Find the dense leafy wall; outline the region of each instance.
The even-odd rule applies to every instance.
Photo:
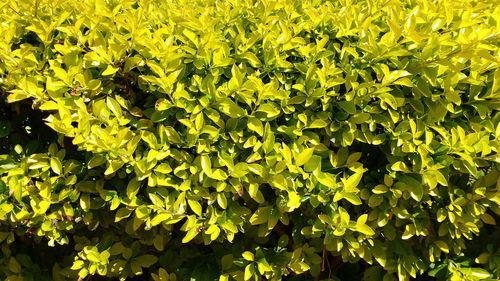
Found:
[[[500,7],[492,0],[368,0],[364,1],[280,0],[181,1],[125,0],[3,0],[0,9],[0,279],[9,281],[32,280],[221,280],[411,280],[494,280],[500,276],[499,230],[495,225],[499,212],[500,69],[499,48]]]

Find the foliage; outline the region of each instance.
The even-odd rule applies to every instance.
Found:
[[[131,280],[135,277],[156,280],[350,280],[385,281],[427,277],[431,280],[497,280],[500,275],[499,229],[495,226],[499,213],[500,159],[498,155],[500,130],[500,70],[499,47],[500,7],[492,0],[358,0],[224,0],[5,0],[0,3],[0,152],[0,279],[9,281],[38,280]]]

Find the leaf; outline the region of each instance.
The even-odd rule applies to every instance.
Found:
[[[196,116],[195,121],[195,128],[198,132],[199,131],[203,128],[205,123],[204,122],[204,117],[203,113],[200,113]]]
[[[296,163],[294,163],[298,166],[301,166],[305,164],[312,156],[314,151],[314,148],[307,148],[302,151],[296,156]]]
[[[364,215],[359,216],[356,223],[357,225],[361,225],[365,224],[368,218],[368,215],[366,214],[362,214]]]
[[[233,177],[237,177],[237,178],[245,176],[248,172],[249,168],[247,163],[240,162],[235,165],[234,166],[233,170],[232,170],[230,175]]]
[[[245,117],[247,114],[245,110],[244,110],[229,98],[226,98],[219,102],[219,110],[223,113],[227,115],[232,118],[236,118]]]
[[[447,244],[443,241],[439,240],[435,240],[437,241],[434,241],[434,244],[442,251],[446,253],[449,253],[449,248]]]
[[[351,204],[356,205],[361,205],[362,203],[361,199],[356,194],[352,193],[344,193],[343,196],[344,199],[348,200]]]
[[[246,251],[242,253],[243,258],[248,261],[254,261],[254,254],[248,251]]]
[[[257,184],[249,184],[248,189],[248,193],[252,199],[259,203],[264,203],[265,201],[265,200],[262,194],[259,189],[259,185]]]
[[[22,268],[18,261],[13,257],[10,257],[9,260],[8,264],[8,268],[11,272],[16,273],[21,273]]]
[[[303,262],[299,261],[294,263],[289,265],[289,267],[296,273],[300,273],[298,274],[308,271],[310,268],[310,266]]]
[[[261,165],[257,164],[251,164],[247,166],[249,170],[250,171],[255,174],[262,177],[266,174],[266,171]]]
[[[88,168],[91,169],[98,166],[102,165],[102,164],[106,163],[106,158],[104,156],[100,155],[95,155],[89,160],[88,164]]]
[[[396,100],[394,96],[389,93],[382,93],[378,95],[379,98],[391,106],[392,109],[397,110],[398,105]]]
[[[55,174],[61,175],[63,167],[62,169],[62,166],[61,161],[56,157],[51,157],[50,161],[50,165]]]
[[[357,187],[359,184],[362,178],[364,171],[360,171],[353,174],[346,179],[344,178],[341,179],[343,183],[344,187],[344,191],[349,192],[358,192],[359,190]]]
[[[227,207],[227,199],[225,195],[223,194],[225,193],[218,193],[217,196],[217,201],[219,205],[222,209],[226,209]]]
[[[152,226],[154,226],[158,225],[163,222],[173,217],[171,216],[173,215],[166,213],[160,213],[152,218],[150,222]]]
[[[400,179],[406,186],[406,189],[409,191],[412,198],[416,200],[416,201],[420,201],[422,199],[424,191],[421,182],[412,177],[407,175],[403,175]]]
[[[263,149],[265,154],[269,154],[272,150],[274,145],[275,137],[273,132],[272,131],[269,123],[266,123],[264,134],[263,145]]]
[[[370,236],[375,235],[375,233],[372,228],[365,224],[360,224],[362,225],[356,225],[356,229],[357,231]]]
[[[335,177],[331,174],[323,172],[318,172],[320,173],[317,173],[316,177],[319,182],[324,185],[331,188],[335,188],[337,184],[336,183]]]
[[[265,272],[271,272],[273,269],[265,259],[260,259],[257,263],[258,271],[259,269],[260,274],[265,274]]]
[[[250,52],[247,52],[242,55],[242,58],[244,58],[249,62],[252,67],[259,67],[261,66],[261,62],[260,61],[256,55]]]
[[[202,170],[206,173],[209,174],[211,174],[211,161],[208,155],[204,155],[200,156]]]
[[[198,232],[196,227],[191,229],[190,229],[183,238],[182,241],[182,243],[187,243],[197,236],[199,232]]]
[[[252,225],[257,225],[265,223],[268,221],[271,209],[270,207],[261,207],[257,209],[257,210],[251,217],[249,221]]]
[[[132,212],[133,211],[128,209],[124,207],[118,210],[115,216],[115,222],[118,222],[123,219],[129,217]]]
[[[288,191],[288,196],[287,207],[293,210],[301,206],[301,199],[300,195],[295,192]]]
[[[407,172],[407,173],[411,171],[407,168],[407,167],[405,163],[401,161],[397,161],[399,162],[394,163],[391,167],[392,170],[396,171]]]
[[[355,152],[357,153],[350,154],[348,158],[347,159],[346,164],[350,164],[357,161],[361,158],[362,154],[361,152]]]
[[[135,259],[136,263],[137,262],[143,267],[147,268],[151,266],[157,262],[158,260],[158,258],[156,256],[147,254],[149,255],[143,255],[136,258]]]
[[[476,263],[481,264],[487,264],[490,259],[490,254],[486,252],[478,256],[475,260]]]
[[[227,179],[228,177],[226,173],[226,172],[221,169],[215,169],[210,176],[212,178],[216,180],[222,181]]]
[[[159,281],[169,281],[170,277],[169,279],[169,275],[168,273],[164,268],[160,268],[158,273],[159,279]]]
[[[106,76],[112,75],[118,71],[120,69],[112,66],[113,65],[108,65],[106,69],[101,73],[101,75]]]
[[[261,104],[257,110],[258,112],[262,112],[266,113],[266,117],[269,118],[273,118],[277,116],[281,113],[281,110],[273,103],[263,103],[265,104]]]
[[[325,121],[321,119],[316,119],[307,127],[311,129],[318,128],[323,128],[329,125],[328,124],[326,121]]]
[[[130,199],[134,198],[137,194],[139,190],[141,184],[139,180],[136,178],[132,178],[134,179],[130,180],[127,186],[126,191],[127,197]]]
[[[342,224],[346,224],[345,225],[349,224],[350,220],[350,216],[349,214],[344,208],[340,207],[339,208],[339,213],[341,218]]]
[[[108,167],[104,173],[104,175],[108,175],[112,174],[122,167],[124,164],[124,162],[120,160],[113,160],[109,162],[107,163],[109,163]]]
[[[142,205],[135,209],[135,214],[138,219],[144,220],[149,217],[150,213],[151,215],[152,210],[151,208],[145,205]]]
[[[470,272],[470,276],[471,276],[482,279],[487,278],[488,278],[492,275],[489,272],[483,269],[479,268],[471,268]]]
[[[123,114],[121,107],[118,102],[114,99],[110,97],[107,97],[106,99],[106,103],[108,107],[113,113],[116,117],[121,117]]]
[[[496,225],[496,221],[495,221],[494,217],[486,213],[485,213],[481,215],[481,219],[484,223],[492,225]]]
[[[187,200],[188,202],[188,204],[193,212],[199,216],[203,215],[202,214],[202,207],[200,203],[198,201],[194,200]]]
[[[100,263],[100,256],[97,252],[93,251],[87,253],[86,257],[89,261],[97,263]]]
[[[304,171],[309,172],[315,172],[315,175],[317,175],[321,169],[321,157],[317,155],[313,155],[306,163],[304,166]]]
[[[78,270],[82,268],[83,268],[84,265],[84,261],[82,260],[77,260],[73,262],[73,264],[70,269],[74,270]]]
[[[8,95],[7,98],[8,103],[12,103],[26,99],[30,97],[29,95],[20,90],[13,90],[12,89],[11,94]]]
[[[339,105],[341,109],[342,109],[348,113],[353,115],[357,113],[356,108],[354,103],[350,101],[339,101],[337,104]]]
[[[249,264],[245,267],[244,274],[244,280],[250,280],[253,276],[255,272],[255,269],[254,264]]]
[[[396,71],[392,71],[388,76],[384,77],[382,84],[388,84],[392,83],[398,79],[404,77],[411,75],[412,74],[407,71],[403,70],[394,70]]]

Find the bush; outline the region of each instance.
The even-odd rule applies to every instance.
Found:
[[[500,159],[498,155],[500,130],[499,7],[492,1],[368,0],[364,1],[280,0],[181,1],[125,0],[7,0],[0,4],[0,83],[1,91],[0,117],[0,278],[7,281],[34,280],[367,280],[496,280],[500,275],[499,229],[495,226],[499,213]]]

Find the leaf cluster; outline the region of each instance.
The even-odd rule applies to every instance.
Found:
[[[500,213],[500,110],[500,7],[490,0],[340,0],[336,1],[314,0],[171,0],[5,0],[0,3],[0,243],[0,278],[7,281],[50,280],[132,280],[146,277],[156,281],[195,280],[330,280],[403,281],[424,276],[438,280],[496,280],[500,275],[497,220]]]

